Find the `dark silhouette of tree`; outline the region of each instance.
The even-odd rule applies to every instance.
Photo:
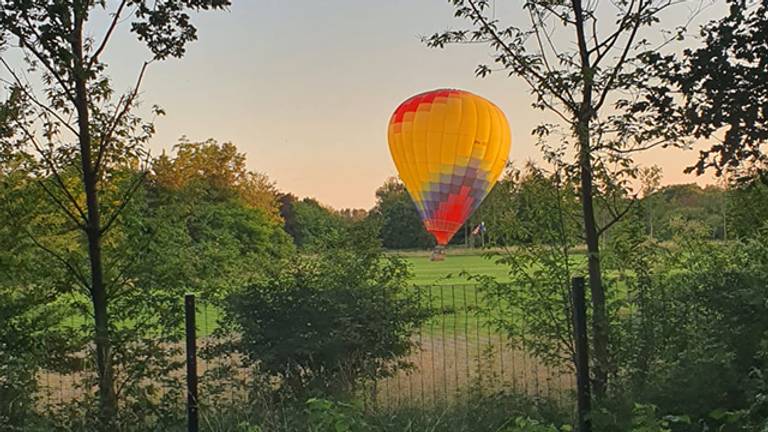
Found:
[[[681,137],[692,137],[713,142],[709,148],[701,151],[698,161],[685,171],[700,174],[711,168],[720,176],[727,170],[747,169],[746,177],[754,176],[750,168],[765,166],[766,160],[764,147],[768,140],[768,26],[768,1],[749,2],[740,0],[729,0],[730,9],[728,15],[701,28],[703,44],[700,48],[685,50],[682,55],[665,55],[655,52],[646,53],[642,59],[648,90],[643,97],[630,107],[637,114],[650,115],[659,128]]]

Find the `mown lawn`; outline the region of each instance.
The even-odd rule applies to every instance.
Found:
[[[428,252],[421,255],[408,255],[404,256],[411,266],[414,276],[412,282],[417,285],[452,285],[474,283],[460,273],[464,272],[474,274],[491,275],[500,280],[508,280],[508,267],[496,264],[493,259],[489,259],[481,255],[481,251],[477,251],[474,255],[465,254],[457,255],[450,255],[450,249],[444,261],[430,261]]]
[[[478,308],[485,306],[482,295],[477,289],[477,283],[469,279],[464,273],[479,275],[490,275],[501,281],[509,280],[508,269],[506,265],[497,264],[494,259],[484,256],[484,251],[478,249],[448,248],[445,261],[430,261],[430,251],[389,252],[404,258],[409,264],[413,273],[412,283],[423,304],[436,310],[436,316],[426,324],[422,330],[427,334],[441,334],[447,332],[468,333],[469,336],[475,335],[485,320],[482,316],[488,314],[477,314]],[[210,336],[216,328],[221,312],[216,306],[198,300],[196,320],[199,337]],[[72,327],[80,327],[85,319],[78,315],[73,317],[65,324]]]
[[[480,333],[484,334],[488,331],[483,329],[488,314],[477,312],[486,305],[476,286],[477,282],[468,278],[467,274],[493,276],[500,280],[509,280],[507,266],[496,264],[494,259],[483,256],[483,250],[452,249],[448,248],[444,261],[430,261],[430,251],[397,253],[409,263],[413,274],[412,283],[423,304],[432,308],[437,314],[422,327],[423,334],[433,336],[459,335],[470,340],[476,339]]]
[[[476,315],[477,307],[483,304],[481,295],[476,288],[476,283],[461,275],[462,272],[495,276],[501,280],[508,279],[506,267],[482,256],[480,250],[472,251],[460,250],[457,255],[448,255],[444,261],[434,262],[429,260],[430,252],[407,252],[403,257],[411,266],[414,276],[411,282],[417,291],[423,305],[432,307],[438,314],[423,327],[426,334],[439,334],[445,332],[467,332],[471,335],[475,334],[478,326],[482,326],[483,320]],[[199,337],[210,335],[215,328],[220,311],[212,305],[199,304],[196,318]]]

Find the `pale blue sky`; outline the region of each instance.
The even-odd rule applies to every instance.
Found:
[[[425,47],[418,37],[462,24],[453,19],[453,9],[447,0],[328,0],[322,1],[234,0],[230,11],[200,14],[195,17],[200,40],[191,45],[185,58],[151,65],[141,95],[146,107],[156,103],[166,109],[167,115],[156,122],[158,132],[151,144],[154,154],[171,147],[182,134],[195,141],[210,138],[235,143],[248,157],[249,168],[266,173],[284,190],[303,196],[312,196],[335,207],[370,207],[374,201],[374,190],[395,172],[386,144],[386,126],[391,113],[402,100],[417,92],[442,87],[464,88],[492,100],[506,112],[514,133],[510,158],[519,164],[540,157],[529,132],[539,123],[553,118],[530,107],[531,96],[522,81],[498,75],[483,79],[473,77],[476,64],[489,61],[490,48],[476,45],[437,50]],[[105,57],[119,90],[129,87],[147,51],[123,30]],[[696,155],[672,150],[662,150],[640,159],[663,166],[668,182],[695,181],[679,173]],[[520,14],[519,1],[499,1],[497,14],[514,20]]]

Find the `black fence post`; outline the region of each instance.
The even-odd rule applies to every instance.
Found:
[[[188,426],[188,432],[198,432],[198,395],[197,386],[198,382],[196,362],[196,349],[195,298],[194,294],[185,294],[185,317],[186,339],[187,388],[187,404]]]
[[[583,277],[575,277],[572,281],[573,317],[574,336],[576,356],[577,392],[577,410],[578,432],[591,432],[591,402],[589,374],[587,329],[586,316],[585,281]]]

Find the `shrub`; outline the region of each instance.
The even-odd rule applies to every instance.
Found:
[[[36,374],[44,368],[63,358],[66,344],[65,333],[56,328],[62,316],[52,308],[46,308],[41,305],[42,301],[31,289],[32,294],[22,294],[16,293],[0,284],[0,369],[0,430],[29,430],[36,421],[35,407],[37,387]]]
[[[721,412],[748,412],[751,417],[766,417],[766,405],[759,402],[767,387],[764,373],[768,367],[768,302],[768,235],[764,233],[749,241],[718,244],[691,237],[680,239],[677,250],[661,254],[647,265],[653,264],[652,271],[632,281],[630,299],[624,313],[618,315],[619,337],[615,338],[619,379],[615,389],[617,397],[656,405],[661,414],[686,413],[696,420],[692,426],[679,425],[675,430],[698,430],[702,427],[717,428],[734,418],[711,414]]]
[[[362,381],[386,376],[398,368],[408,366],[402,359],[416,347],[410,336],[413,330],[422,324],[429,314],[408,291],[406,283],[409,273],[406,263],[397,257],[384,255],[368,226],[362,225],[353,229],[349,236],[333,243],[316,253],[294,256],[262,279],[246,287],[229,298],[225,312],[241,337],[237,347],[260,372],[276,378],[280,389],[291,391],[294,395],[323,394],[343,394],[355,389]]]

